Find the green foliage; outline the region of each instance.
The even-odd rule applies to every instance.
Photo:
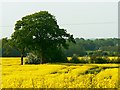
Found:
[[[107,63],[107,59],[99,57],[95,59],[95,63],[103,64],[101,63]]]
[[[7,38],[3,38],[2,41],[2,45],[3,49],[5,49],[3,53],[4,54],[9,54],[11,50],[11,47],[10,47],[8,38],[6,37]]]
[[[69,43],[70,47],[69,49],[65,51],[66,56],[72,56],[73,54],[77,54],[79,56],[92,55],[95,51],[100,50],[102,51],[101,56],[118,56],[118,41],[119,39],[118,38],[114,38],[102,39],[92,39],[94,40],[91,39],[77,38],[75,39],[76,43],[75,45],[71,43]]]
[[[119,65],[120,61],[120,57],[116,58],[118,59],[114,59],[107,61],[110,63],[118,63]]]
[[[102,52],[101,56],[118,56],[119,52],[118,49],[119,51],[118,39],[116,38],[102,39],[98,39],[90,40],[90,39],[88,40],[81,38],[80,39],[78,38],[75,39],[76,43],[76,44],[68,42],[67,40],[67,42],[69,46],[69,49],[62,51],[64,52],[66,56],[72,56],[74,53],[78,55],[79,56],[83,56],[87,55],[91,56],[96,50],[102,50]],[[4,46],[6,43],[4,45],[1,46],[4,47],[5,50],[2,51],[5,51],[1,54],[5,56],[20,56],[20,54],[17,52],[19,52],[16,48],[17,47],[13,47],[10,49],[10,51],[8,46],[6,47]],[[109,45],[106,43],[110,41],[111,43],[108,47],[107,45]],[[6,49],[8,49],[10,52],[7,54],[5,53],[7,53]],[[92,48],[93,46],[93,42],[95,46],[94,45],[94,49]],[[114,45],[113,47],[112,41],[114,44]],[[19,54],[15,55],[16,52],[17,53]],[[28,49],[29,44],[27,47]],[[27,38],[29,36],[28,34]],[[13,54],[11,53],[15,53],[14,54]],[[3,40],[2,43],[3,44]],[[89,45],[89,49],[88,47]],[[11,52],[12,50],[13,52]],[[30,44],[30,41],[29,42]],[[15,52],[14,50],[15,49]]]
[[[100,64],[105,63],[109,63],[110,59],[107,57],[95,56],[91,56],[90,59],[90,63],[99,63]]]
[[[79,56],[83,56],[87,54],[86,53],[84,47],[82,47],[80,43],[79,45],[77,41],[76,40],[76,44],[72,43],[69,43],[69,49],[65,50],[64,51],[66,56],[73,56],[71,55],[75,54]]]
[[[55,16],[52,15],[46,11],[42,11],[29,15],[22,17],[22,19],[17,21],[17,23],[15,25],[15,31],[12,36],[12,40],[15,46],[18,48],[22,55],[24,54],[25,50],[29,50],[29,52],[34,52],[34,54],[38,56],[41,60],[41,63],[45,63],[48,62],[49,59],[51,59],[51,55],[50,53],[54,48],[54,51],[62,47],[67,49],[69,45],[66,43],[67,41],[76,43],[73,37],[73,35],[68,34],[66,30],[64,29],[59,28],[58,24],[57,23],[57,19],[56,21]],[[52,52],[52,57],[56,57],[54,52]],[[61,52],[62,53],[58,52],[61,54],[61,58],[63,53]]]
[[[89,59],[83,58],[78,61],[81,63],[85,63],[83,64],[89,63]]]
[[[88,63],[108,63],[108,57],[103,57],[102,53],[103,55],[103,51],[101,50],[97,50],[93,52],[90,56],[90,62]]]
[[[115,62],[116,63],[120,63],[120,58],[119,56]]]
[[[45,56],[48,57],[48,62],[64,62],[62,63],[68,62],[66,57],[63,51],[62,50],[62,49],[55,48],[57,49],[53,48],[55,49],[49,50],[50,51],[49,55],[51,56]]]
[[[71,58],[70,63],[80,63],[80,62],[77,55],[75,54],[73,54],[72,59]]]

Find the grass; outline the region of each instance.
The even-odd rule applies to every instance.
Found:
[[[17,58],[2,58],[2,88],[118,88],[118,64],[66,64],[62,63],[56,64],[48,64],[50,63],[39,65],[20,65],[20,59],[19,57]]]

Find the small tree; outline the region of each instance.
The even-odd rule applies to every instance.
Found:
[[[6,38],[2,38],[2,46],[1,44],[2,48],[2,49],[6,50],[2,53],[4,54],[9,54],[11,49],[11,46],[9,44],[9,40],[6,36]]]

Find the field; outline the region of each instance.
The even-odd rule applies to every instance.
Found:
[[[118,88],[118,71],[119,67],[118,64],[67,64],[69,63],[62,64],[64,63],[56,64],[51,64],[35,65],[20,65],[20,58],[2,58],[2,88]]]

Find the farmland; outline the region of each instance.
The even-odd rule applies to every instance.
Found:
[[[50,63],[39,65],[20,65],[20,58],[2,58],[2,88],[117,88],[118,86],[118,64],[70,64],[66,63],[54,64],[48,64]]]

